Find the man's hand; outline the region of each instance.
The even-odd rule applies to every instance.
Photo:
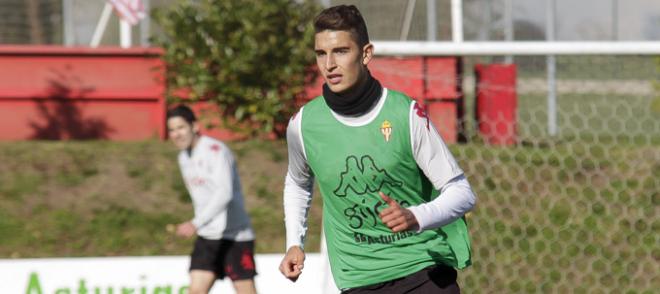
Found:
[[[415,217],[411,211],[405,208],[400,206],[397,202],[388,196],[381,192],[379,192],[380,196],[389,206],[380,212],[379,216],[384,224],[390,228],[394,232],[399,232],[408,230],[412,230],[416,231],[419,227],[419,225]]]
[[[305,254],[303,250],[298,246],[293,246],[289,248],[282,261],[279,267],[280,272],[287,278],[292,281],[296,282],[302,272],[304,266]]]
[[[189,238],[195,235],[197,231],[195,226],[189,221],[177,225],[176,231],[176,235],[187,238]]]

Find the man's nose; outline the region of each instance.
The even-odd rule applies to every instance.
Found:
[[[326,69],[330,70],[335,68],[336,66],[336,64],[334,56],[332,54],[328,54],[326,60]]]

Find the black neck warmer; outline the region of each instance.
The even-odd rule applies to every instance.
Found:
[[[335,112],[342,115],[352,116],[366,113],[379,99],[382,93],[382,88],[379,82],[371,76],[372,75],[367,71],[367,80],[360,85],[357,85],[353,88],[341,94],[332,92],[326,84],[323,85],[323,96],[328,106]]]

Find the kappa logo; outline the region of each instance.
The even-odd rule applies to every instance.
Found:
[[[345,197],[349,190],[358,195],[362,195],[368,192],[374,193],[382,190],[383,186],[387,184],[392,187],[401,187],[404,183],[398,181],[388,174],[386,170],[377,167],[373,159],[367,155],[362,156],[359,162],[356,156],[352,155],[346,158],[346,169],[340,174],[341,180],[338,186],[334,191],[335,196]]]

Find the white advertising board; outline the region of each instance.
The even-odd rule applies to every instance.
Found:
[[[0,259],[0,293],[7,294],[155,294],[180,294],[187,293],[189,256],[163,256],[161,257],[128,257],[82,258],[14,259]],[[257,273],[256,284],[259,293],[285,293],[289,294],[300,293],[321,293],[323,279],[319,254],[309,253],[307,257],[304,272],[296,283],[290,282],[279,273],[278,267],[282,254],[260,254],[256,256]],[[230,281],[226,279],[216,283],[211,293],[234,293]]]

